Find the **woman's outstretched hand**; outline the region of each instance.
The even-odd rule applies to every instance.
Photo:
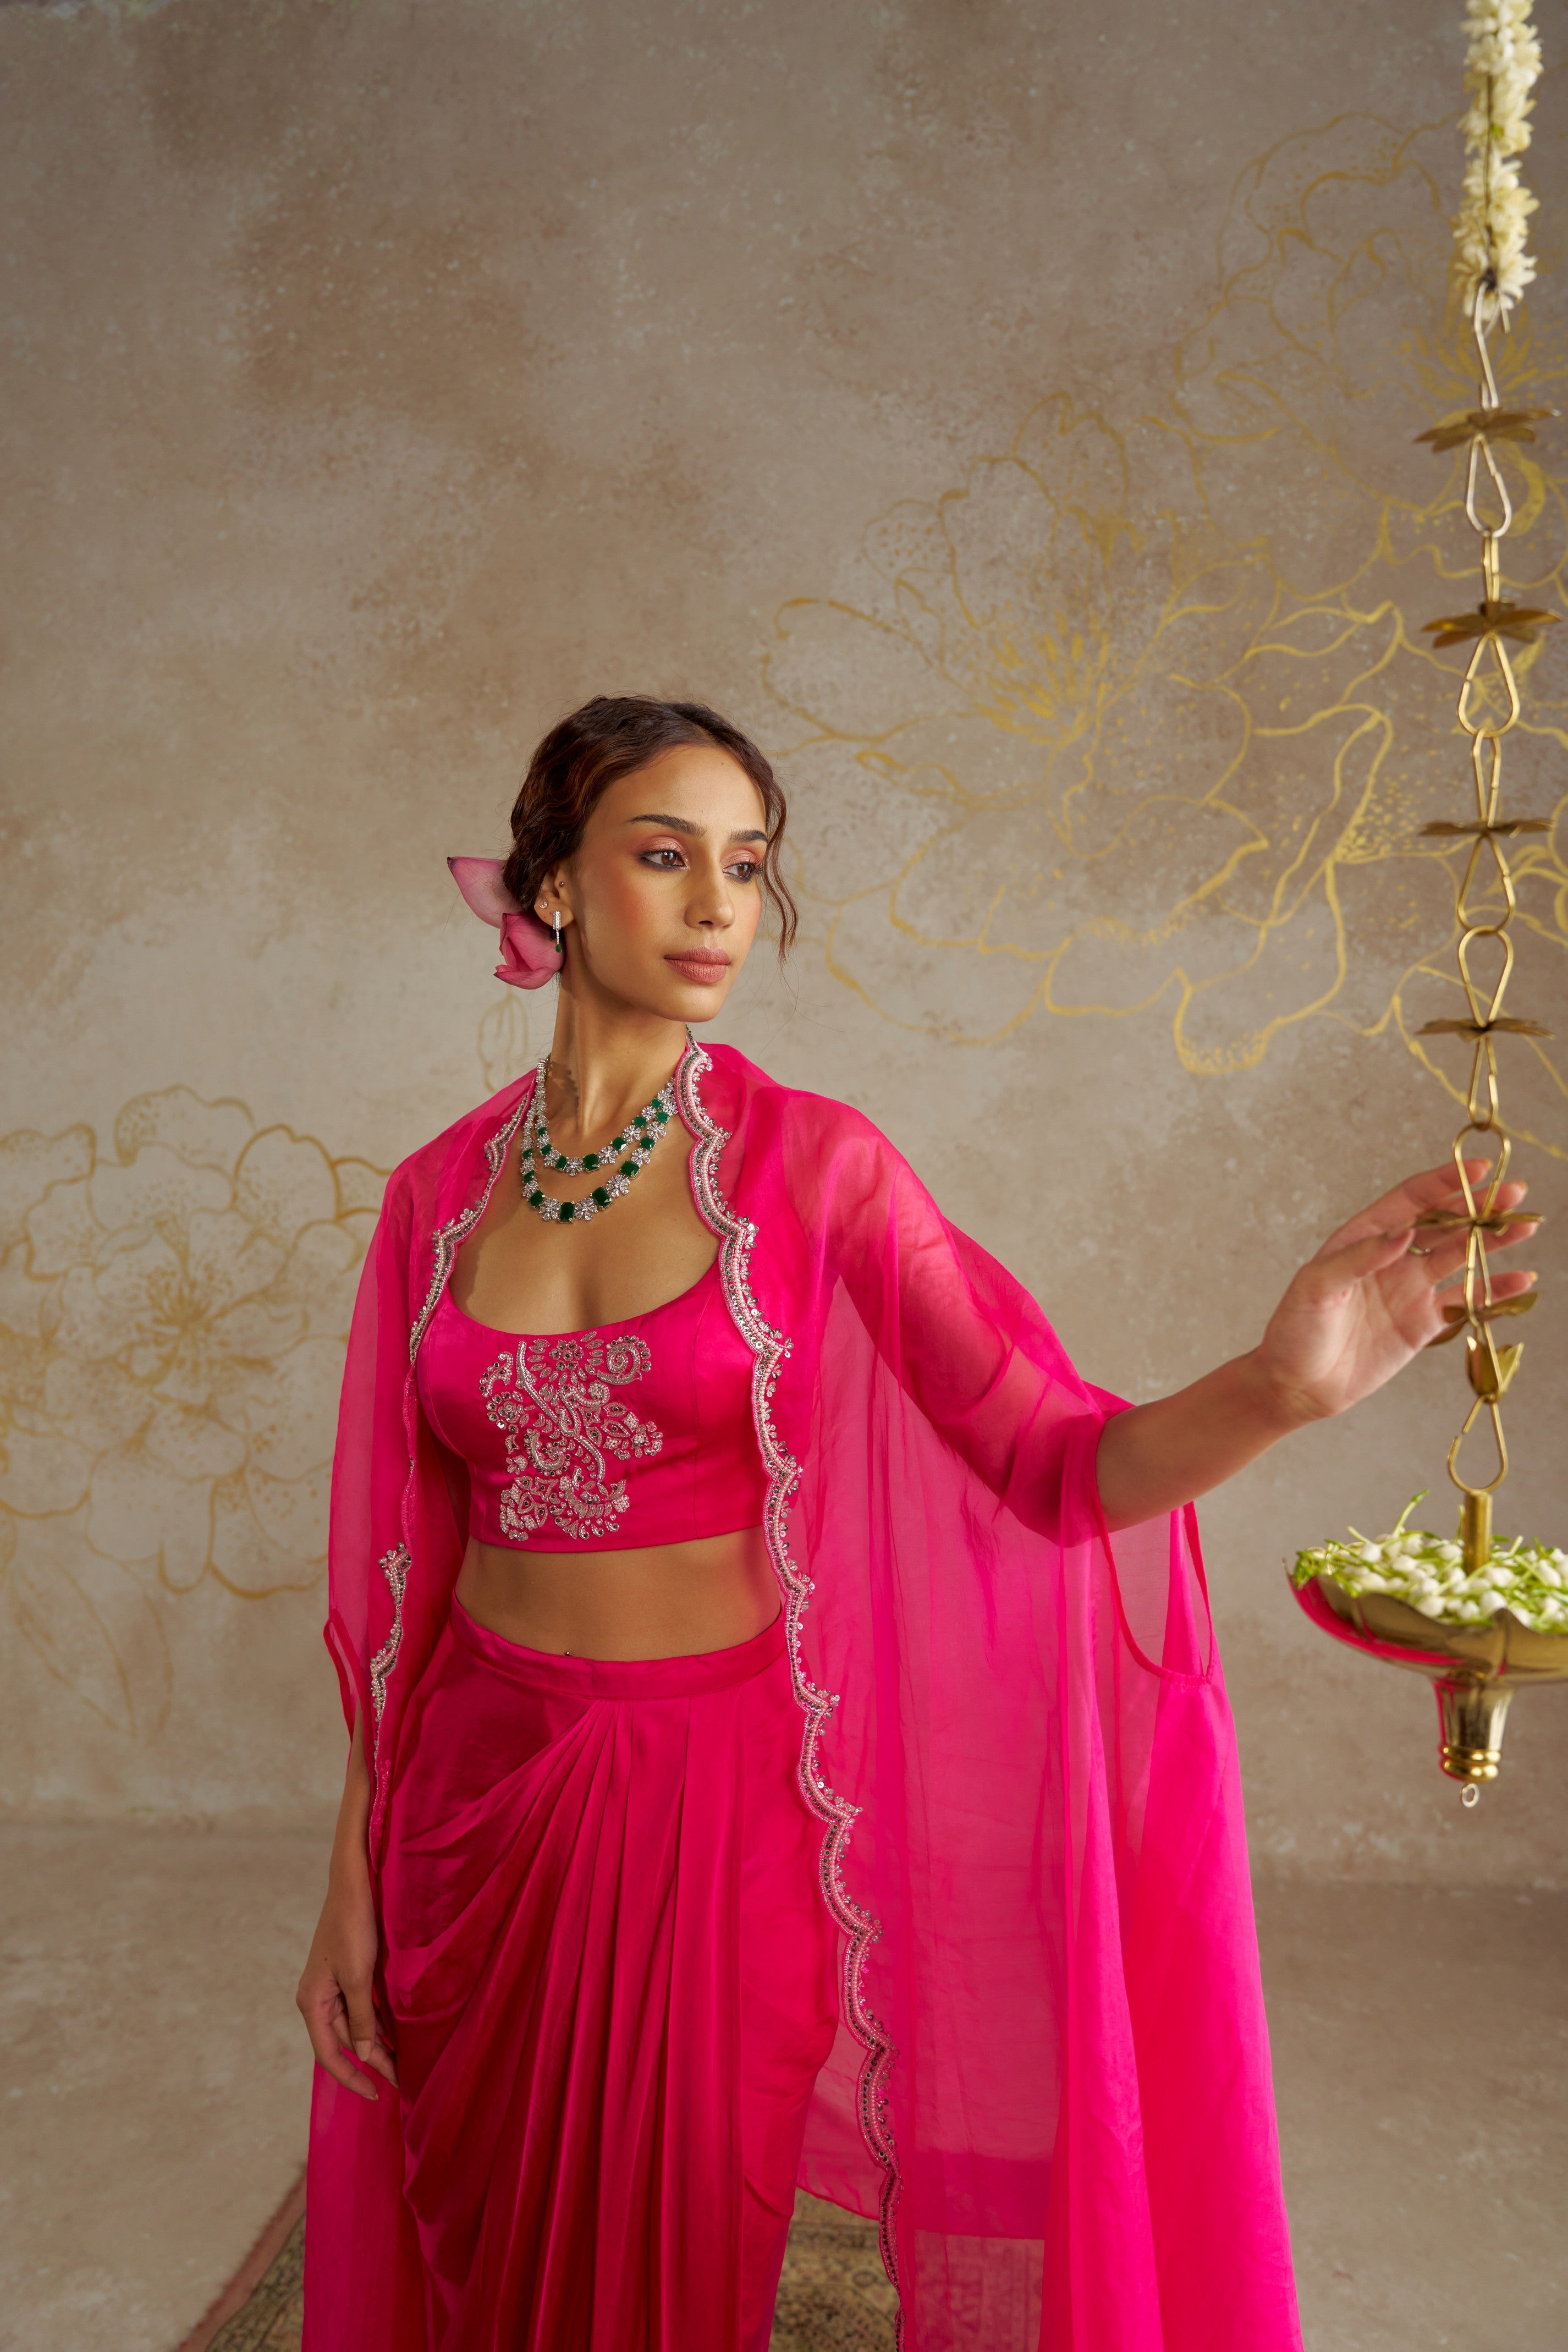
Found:
[[[1464,1265],[1467,1227],[1418,1224],[1423,1212],[1464,1210],[1464,1194],[1452,1162],[1408,1179],[1337,1230],[1293,1277],[1257,1348],[1176,1394],[1112,1417],[1100,1437],[1098,1472],[1103,1507],[1112,1530],[1178,1507],[1219,1485],[1290,1431],[1345,1410],[1383,1385],[1447,1328],[1444,1286]],[[1536,1222],[1518,1213],[1503,1231],[1485,1236],[1489,1255],[1532,1234]],[[1492,1276],[1492,1298],[1504,1300],[1531,1289],[1535,1273],[1511,1270]],[[1518,1213],[1526,1187],[1510,1181],[1500,1187],[1494,1211]],[[1490,1173],[1490,1162],[1478,1158],[1465,1163],[1478,1199]]]
[[[1271,1318],[1255,1356],[1291,1418],[1299,1423],[1335,1415],[1380,1387],[1447,1328],[1438,1287],[1464,1265],[1466,1228],[1417,1225],[1422,1213],[1438,1210],[1463,1212],[1464,1197],[1452,1162],[1410,1178],[1338,1229],[1295,1276]],[[1534,1284],[1533,1271],[1509,1271],[1492,1276],[1494,1300],[1521,1295]],[[1535,1232],[1535,1221],[1520,1218],[1500,1234],[1485,1236],[1489,1254],[1512,1245]],[[1527,1188],[1520,1181],[1500,1186],[1494,1209],[1502,1214],[1518,1209]],[[1479,1200],[1490,1163],[1473,1158],[1465,1164]]]

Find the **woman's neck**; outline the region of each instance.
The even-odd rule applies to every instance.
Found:
[[[546,1082],[546,1108],[553,1143],[572,1155],[611,1136],[657,1093],[677,1065],[688,1041],[683,1024],[632,1010],[583,1003],[561,987]]]

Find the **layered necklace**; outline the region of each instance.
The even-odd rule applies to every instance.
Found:
[[[532,1098],[519,1138],[519,1179],[524,1199],[548,1223],[586,1222],[628,1192],[632,1180],[647,1163],[665,1126],[674,1118],[674,1077],[604,1146],[574,1159],[560,1152],[550,1142],[545,1111],[545,1082],[549,1062],[548,1054],[538,1066]],[[544,1192],[539,1177],[540,1165],[568,1175],[604,1171],[604,1178],[580,1201],[556,1200]]]

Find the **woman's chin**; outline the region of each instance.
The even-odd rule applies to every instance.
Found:
[[[727,967],[722,981],[695,981],[664,970],[656,975],[629,975],[621,982],[611,982],[609,992],[637,1012],[675,1024],[696,1025],[715,1018],[727,998],[735,967]]]
[[[670,1017],[686,1024],[696,1025],[715,1017],[725,1003],[729,991],[727,979],[722,983],[679,982],[670,993],[671,1001]]]

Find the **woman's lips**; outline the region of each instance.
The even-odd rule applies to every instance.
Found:
[[[725,977],[730,967],[730,959],[727,956],[694,954],[686,956],[666,956],[666,962],[686,978],[701,985],[715,985]]]

